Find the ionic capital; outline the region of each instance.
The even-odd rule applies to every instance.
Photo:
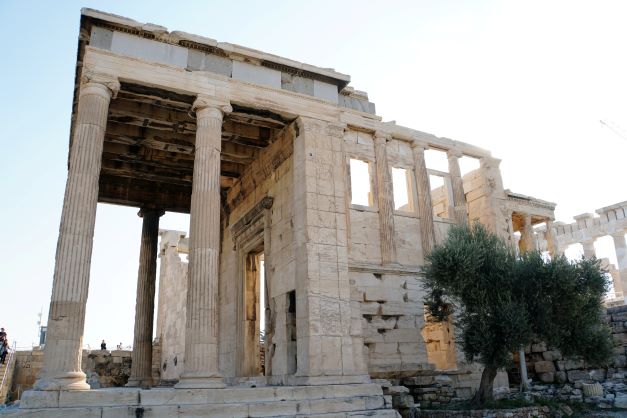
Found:
[[[613,238],[615,242],[625,242],[625,235],[626,231],[622,230],[623,231],[617,231],[610,234],[609,235]]]
[[[117,77],[108,74],[95,72],[87,70],[83,70],[81,77],[81,93],[85,92],[95,93],[99,88],[104,94],[108,94],[112,98],[116,97],[121,87]]]
[[[342,138],[344,137],[344,133],[347,126],[347,124],[343,123],[329,123],[326,127],[326,134],[329,136],[338,138]]]
[[[149,208],[140,208],[140,209],[137,214],[138,216],[142,218],[146,215],[154,214],[158,217],[164,216],[165,212],[163,209]]]
[[[414,139],[414,140],[410,142],[410,146],[414,153],[419,152],[425,153],[424,152],[428,147],[426,144],[421,141]]]
[[[203,112],[203,116],[213,117],[218,118],[222,118],[224,114],[229,113],[233,111],[232,106],[227,102],[219,100],[214,97],[201,94],[199,94],[194,102],[192,106],[192,111],[196,112],[197,114],[203,110],[207,110],[207,112]]]
[[[456,148],[452,148],[447,150],[447,155],[448,159],[460,158],[463,157],[463,153],[458,149]]]
[[[480,158],[480,167],[486,169],[496,169],[499,167],[501,160],[493,157],[489,157],[488,156]]]
[[[391,140],[393,138],[392,137],[389,133],[377,130],[374,134],[374,142],[385,143]]]

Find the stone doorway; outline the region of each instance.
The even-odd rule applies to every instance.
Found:
[[[237,348],[237,376],[242,377],[257,377],[266,375],[264,341],[267,307],[267,298],[263,230],[239,250],[240,267],[238,299],[239,303],[238,311]]]
[[[263,340],[265,321],[265,283],[263,247],[254,250],[248,253],[245,258],[245,262],[243,296],[244,313],[243,318],[243,353],[241,375],[246,377],[261,376],[265,375],[264,348]]]

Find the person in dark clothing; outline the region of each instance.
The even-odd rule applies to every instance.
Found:
[[[0,347],[0,364],[4,364],[5,363],[5,359],[9,349],[8,342],[5,337],[5,339]]]
[[[0,328],[0,341],[4,341],[7,340],[7,333],[6,333],[4,328]]]
[[[102,340],[100,348],[102,349],[100,350],[106,350],[107,348],[106,349],[106,344],[105,340]]]

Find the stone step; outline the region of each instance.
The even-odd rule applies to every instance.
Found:
[[[381,386],[374,384],[348,384],[346,385],[300,386],[280,386],[253,388],[228,387],[223,389],[187,389],[157,388],[146,390],[135,388],[112,388],[83,391],[63,391],[59,392],[33,391],[25,392],[22,398],[22,408],[55,407],[78,407],[132,405],[152,406],[161,405],[180,405],[240,403],[243,399],[248,402],[287,401],[345,398],[375,396],[382,396]]]
[[[153,409],[144,409],[142,413],[138,413],[137,408],[125,407],[81,408],[67,408],[33,409],[28,410],[20,409],[9,409],[0,411],[0,417],[21,418],[132,418],[139,416],[146,418],[198,418],[205,417],[210,418],[265,417],[269,416],[252,413],[239,412],[234,409],[224,409],[220,411],[195,405],[194,409],[180,409],[176,410],[160,407]],[[393,409],[372,410],[322,413],[294,413],[269,415],[275,417],[293,417],[302,418],[306,417],[317,418],[358,418],[362,417],[379,418],[400,418],[399,414]]]
[[[281,386],[253,388],[230,387],[223,389],[186,389],[158,388],[147,390],[128,388],[117,388],[86,391],[68,391],[56,392],[28,391],[23,394],[19,412],[7,412],[12,416],[21,417],[38,416],[71,418],[75,417],[135,417],[140,415],[145,418],[178,417],[280,417],[296,416],[343,417],[373,416],[378,417],[397,417],[396,412],[385,404],[381,386],[376,384],[305,386]]]

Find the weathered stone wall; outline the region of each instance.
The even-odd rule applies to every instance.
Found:
[[[426,367],[427,359],[424,341],[420,333],[424,323],[423,294],[418,266],[423,263],[419,220],[414,212],[394,211],[394,246],[397,264],[406,268],[381,269],[382,262],[380,220],[378,208],[353,205],[349,204],[349,263],[353,265],[349,272],[352,299],[360,304],[362,317],[361,321],[369,373],[375,377],[390,377]],[[371,134],[349,130],[344,133],[344,147],[346,158],[357,158],[370,163],[372,173],[377,162],[375,158],[374,140]],[[386,143],[387,166],[413,170],[412,151],[407,143],[392,139]],[[376,198],[378,192],[373,185],[372,190]]]
[[[438,370],[455,369],[456,367],[457,353],[455,341],[454,327],[451,318],[447,321],[440,321],[431,320],[428,318],[422,330],[422,335],[425,341],[426,345],[429,363],[434,364]]]
[[[531,407],[518,408],[505,410],[491,410],[487,409],[479,410],[450,410],[446,411],[432,410],[421,410],[416,413],[415,418],[476,418],[488,417],[501,418],[521,418],[538,417],[536,418],[550,417],[554,416],[548,407],[544,406],[535,406]]]
[[[559,384],[597,381],[602,382],[607,380],[624,379],[627,372],[627,305],[609,308],[604,320],[611,326],[615,346],[613,355],[608,368],[592,368],[582,359],[565,359],[558,350],[547,347],[545,343],[539,342],[525,348],[525,358],[529,377],[538,382]],[[517,368],[511,368],[509,372],[512,382],[520,382],[519,374]],[[513,356],[515,361],[518,364],[518,353]]]
[[[263,152],[265,156],[258,158],[232,189],[227,199],[231,206],[229,216],[222,233],[220,267],[220,346],[220,365],[222,373],[228,378],[236,377],[238,373],[238,362],[242,361],[242,353],[238,351],[238,344],[241,344],[241,332],[243,318],[244,302],[242,278],[245,254],[240,254],[233,240],[231,227],[248,213],[266,196],[271,196],[274,200],[270,209],[269,234],[264,236],[263,243],[269,303],[271,310],[268,320],[270,329],[269,344],[270,356],[266,358],[266,364],[271,367],[271,372],[273,376],[293,374],[295,370],[295,340],[288,333],[289,312],[288,301],[288,294],[295,289],[295,267],[293,241],[293,161],[291,157],[293,145],[293,133],[288,126],[279,138]],[[238,196],[237,200],[232,200],[230,196]]]
[[[93,388],[121,387],[127,383],[130,374],[131,360],[131,351],[121,350],[83,350],[82,359],[82,370],[87,376],[87,383]],[[40,348],[27,351],[19,351],[15,352],[16,362],[15,371],[11,395],[12,400],[20,399],[22,393],[32,387],[43,363],[43,352]]]
[[[178,381],[183,369],[185,353],[186,308],[188,277],[188,262],[181,260],[180,254],[188,252],[178,250],[185,233],[177,231],[161,231],[160,236],[160,268],[157,325],[157,337],[160,348],[160,355],[152,359],[159,364],[160,379],[162,383]]]
[[[420,331],[424,323],[424,315],[422,305],[422,291],[419,277],[412,275],[384,274],[361,272],[351,272],[350,277],[355,286],[353,290],[354,298],[361,301],[362,327],[368,359],[368,369],[371,376],[382,378],[394,377],[427,367],[427,358],[425,344]]]

